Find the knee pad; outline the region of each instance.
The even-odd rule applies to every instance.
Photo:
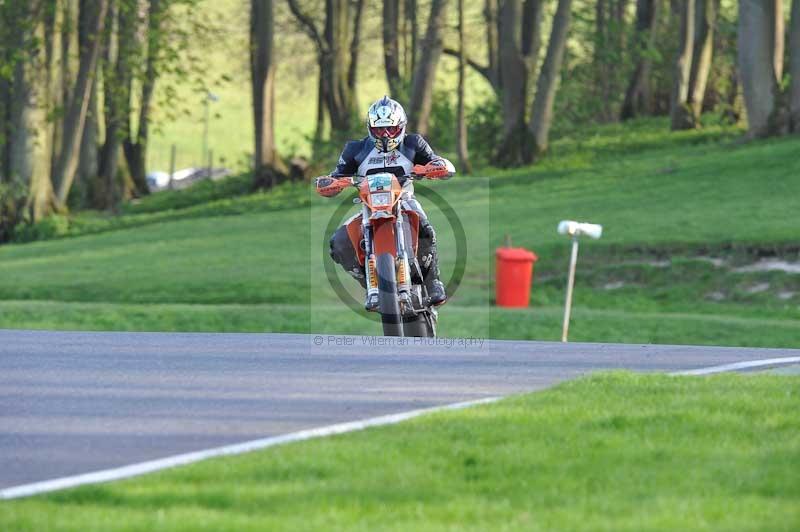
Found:
[[[329,253],[334,262],[339,264],[343,264],[343,261],[347,254],[347,248],[351,246],[346,230],[343,226],[337,229],[331,237],[329,241]]]
[[[419,238],[429,240],[432,244],[436,244],[436,234],[434,229],[432,225],[427,218],[420,217],[419,234]]]

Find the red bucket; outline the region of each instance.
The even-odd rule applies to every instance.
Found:
[[[521,248],[504,247],[496,249],[496,306],[517,308],[529,306],[533,267],[538,258],[532,251]]]

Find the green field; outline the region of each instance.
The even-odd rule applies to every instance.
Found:
[[[552,156],[535,167],[510,171],[484,170],[490,178],[468,177],[421,185],[441,195],[456,211],[467,236],[468,252],[464,282],[441,313],[441,334],[534,339],[558,339],[569,243],[554,231],[558,220],[572,217],[604,224],[603,239],[583,242],[579,263],[572,334],[573,340],[800,347],[800,275],[791,272],[740,270],[766,258],[797,264],[800,242],[795,221],[800,190],[800,139],[794,138],[740,144],[737,130],[711,127],[699,132],[668,134],[663,120],[648,120],[629,125],[596,128],[554,143]],[[247,176],[183,191],[160,193],[128,207],[120,217],[83,213],[55,232],[67,238],[0,247],[0,327],[106,330],[339,332],[373,334],[380,331],[375,323],[346,309],[333,293],[323,272],[327,222],[340,201],[315,197],[306,184],[289,184],[271,193],[247,194]],[[531,307],[520,311],[493,307],[494,250],[508,233],[516,244],[535,250],[540,258],[535,268]],[[456,252],[453,233],[439,208],[422,199],[440,235],[445,278],[453,271]],[[342,276],[344,286],[355,289],[355,282]]]
[[[0,504],[0,528],[7,530],[453,530],[796,530],[800,525],[800,432],[798,376],[726,376],[695,378],[611,373],[580,379],[540,393],[509,398],[493,405],[425,416],[397,425],[300,443],[236,457],[217,459],[126,481],[86,487]]]

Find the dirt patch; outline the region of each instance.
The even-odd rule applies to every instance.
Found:
[[[800,274],[800,262],[788,262],[788,261],[775,258],[764,258],[752,264],[736,268],[732,271],[739,273],[766,272],[773,271],[780,271],[793,274]]]
[[[768,290],[770,286],[769,283],[759,283],[746,287],[745,291],[750,294],[762,293]]]

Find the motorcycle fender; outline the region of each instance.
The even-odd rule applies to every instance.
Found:
[[[362,225],[362,219],[360,215],[354,217],[347,225],[347,233],[352,245],[355,250],[358,261],[361,265],[365,265],[365,253],[361,246],[361,241],[363,240]]]
[[[376,256],[380,255],[384,253],[389,253],[396,257],[397,255],[397,249],[395,237],[395,227],[394,220],[387,220],[373,226],[373,249]]]

